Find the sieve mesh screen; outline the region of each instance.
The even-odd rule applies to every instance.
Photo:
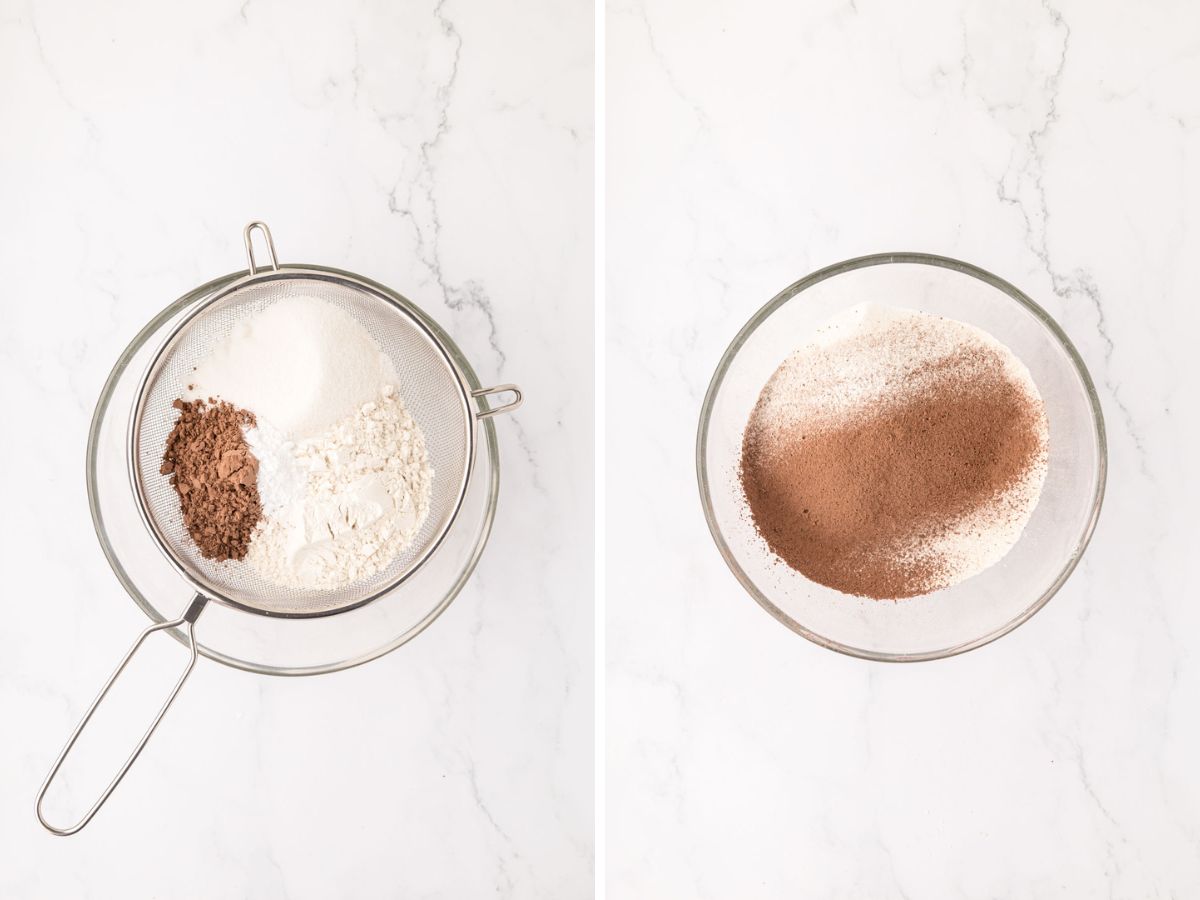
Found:
[[[434,550],[458,511],[466,485],[475,429],[466,387],[443,347],[417,320],[386,297],[344,278],[316,273],[298,275],[282,271],[213,299],[170,338],[149,370],[133,415],[129,439],[135,492],[148,522],[171,558],[208,594],[260,613],[287,616],[313,616],[334,613],[365,602],[399,582]],[[178,495],[166,476],[159,472],[166,441],[178,414],[171,404],[183,394],[189,375],[214,346],[226,338],[237,322],[289,297],[314,297],[339,307],[360,322],[395,364],[398,391],[423,434],[434,474],[428,516],[415,540],[381,572],[333,591],[305,591],[276,585],[262,578],[244,561],[217,562],[203,558],[184,527]]]

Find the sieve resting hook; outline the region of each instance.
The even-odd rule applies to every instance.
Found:
[[[523,402],[523,394],[516,384],[504,384],[492,387],[477,389],[471,392],[472,397],[477,399],[484,398],[503,393],[513,394],[513,399],[506,403],[498,406],[488,407],[475,413],[477,419],[481,420],[516,410]]]
[[[259,230],[265,238],[267,248],[270,258],[271,270],[278,271],[280,267],[277,258],[276,252],[271,233],[267,225],[261,221],[253,221],[246,225],[243,232],[245,249],[247,254],[249,274],[254,276],[260,271],[255,258],[252,237],[253,230]]]
[[[195,622],[207,603],[207,598],[196,594],[183,615],[176,619],[152,625],[141,633],[110,676],[72,733],[38,792],[36,810],[39,821],[46,829],[59,836],[73,835],[87,825],[124,777],[149,740],[190,674],[197,660],[197,647],[194,631]],[[125,762],[98,799],[80,820],[71,826],[59,827],[48,822],[43,812],[42,807],[46,793],[66,758],[99,705],[135,654],[149,636],[158,631],[183,627],[187,635],[190,660],[148,728]]]

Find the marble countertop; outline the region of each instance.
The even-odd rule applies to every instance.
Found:
[[[0,483],[7,610],[0,636],[0,896],[7,898],[218,897],[301,898],[590,897],[592,881],[593,611],[578,586],[592,575],[592,247],[593,11],[583,3],[288,3],[260,0],[191,4],[33,2],[0,2],[0,162],[1,374],[8,406]],[[244,266],[240,228],[255,217],[270,222],[283,261],[322,263],[375,277],[419,303],[450,331],[485,382],[517,381],[528,399],[517,415],[497,421],[502,463],[500,502],[493,535],[473,580],[445,614],[413,644],[359,669],[302,680],[253,676],[203,659],[146,752],[92,824],[72,839],[51,837],[34,819],[33,797],[54,756],[99,686],[146,620],[113,577],[92,531],[82,473],[91,408],[117,355],[150,316],[193,286]],[[131,742],[144,723],[130,718],[110,723]]]
[[[800,4],[612,0],[607,19],[608,486],[607,881],[609,897],[1014,898],[1192,896],[1200,883],[1200,615],[1192,569],[1200,488],[1191,461],[1197,443],[1195,338],[1200,326],[1200,93],[1200,11],[1185,4],[818,1]],[[1076,342],[1098,386],[1108,426],[1110,470],[1104,511],[1082,566],[1046,608],[1003,640],[958,658],[907,666],[865,663],[818,648],[780,626],[743,592],[711,544],[697,497],[693,453],[700,402],[718,358],[741,325],[779,290],[814,269],[867,252],[922,250],[968,260],[1017,284],[1052,313]]]

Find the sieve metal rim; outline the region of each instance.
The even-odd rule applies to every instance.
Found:
[[[482,411],[474,411],[470,400],[499,391],[500,387],[470,391],[466,378],[441,339],[421,318],[371,282],[352,273],[338,272],[303,264],[275,265],[272,245],[272,267],[269,271],[256,270],[252,261],[246,275],[236,279],[206,298],[177,322],[155,351],[139,381],[126,435],[126,452],[129,477],[139,515],[155,544],[169,563],[194,589],[205,597],[241,611],[274,618],[308,619],[334,615],[362,607],[378,599],[411,577],[437,550],[459,514],[473,470],[479,419],[507,408],[503,407]],[[157,522],[149,512],[137,439],[146,410],[147,388],[193,321],[213,306],[243,289],[272,282],[311,279],[359,290],[394,308],[422,333],[454,376],[456,394],[467,426],[466,455],[459,477],[459,488],[453,507],[424,548],[401,573],[361,599],[328,609],[289,612],[263,609],[234,599],[179,560]]]

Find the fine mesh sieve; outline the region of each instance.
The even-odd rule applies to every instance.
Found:
[[[96,697],[56,761],[37,796],[37,815],[47,829],[61,836],[75,833],[88,823],[128,771],[187,678],[198,657],[194,626],[209,599],[252,613],[293,618],[326,616],[344,612],[382,596],[419,568],[433,554],[458,515],[472,472],[479,420],[516,409],[523,402],[520,390],[512,384],[473,391],[441,340],[421,320],[372,284],[345,273],[278,264],[271,234],[264,223],[252,222],[243,230],[249,266],[248,274],[207,298],[177,323],[150,362],[131,411],[128,440],[129,471],[134,495],[145,525],[164,555],[197,592],[181,617],[145,629]],[[178,494],[160,469],[167,439],[178,415],[172,404],[184,395],[193,369],[245,319],[291,297],[312,297],[335,305],[360,323],[394,364],[397,391],[423,435],[433,473],[429,512],[416,537],[382,571],[335,590],[301,590],[280,586],[262,578],[244,561],[215,562],[202,557],[184,526]],[[187,634],[191,659],[147,731],[95,804],[76,825],[60,828],[49,823],[41,810],[46,791],[93,713],[143,642],[155,631],[180,628]],[[263,234],[271,260],[269,268],[257,266],[251,240],[255,229]],[[482,398],[501,393],[513,394],[513,400],[501,406],[481,406]]]
[[[180,323],[150,365],[132,416],[129,441],[134,489],[147,523],[172,562],[205,593],[247,609],[272,615],[300,616],[323,615],[356,606],[393,587],[429,556],[449,527],[461,503],[474,453],[475,417],[471,414],[469,393],[447,353],[423,325],[384,296],[340,276],[284,269],[221,293]],[[308,591],[279,586],[258,576],[248,562],[216,562],[202,557],[184,526],[177,493],[160,469],[165,442],[178,414],[171,404],[183,395],[193,368],[243,320],[286,298],[311,297],[336,305],[362,324],[393,363],[398,377],[397,391],[424,435],[433,475],[429,514],[416,537],[383,571],[334,591]]]

